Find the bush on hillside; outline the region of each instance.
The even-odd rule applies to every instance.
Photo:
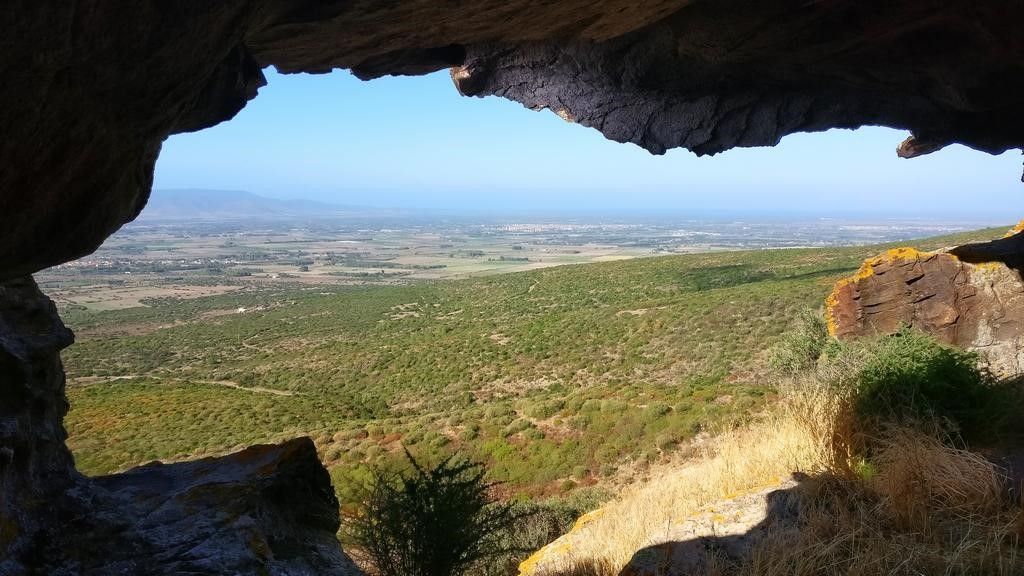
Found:
[[[783,335],[782,339],[775,347],[769,360],[770,367],[778,373],[785,375],[794,375],[808,370],[814,367],[825,348],[828,341],[828,332],[827,327],[821,315],[806,309],[800,312],[791,330]]]
[[[346,519],[345,534],[380,576],[452,576],[462,574],[473,567],[505,554],[507,542],[503,538],[520,519],[511,504],[493,503],[490,496],[493,485],[484,480],[485,472],[480,464],[450,457],[433,467],[424,467],[406,452],[412,470],[399,474],[376,473],[365,495],[362,510]]]
[[[514,513],[519,520],[512,527],[501,534],[501,538],[507,553],[500,556],[470,572],[471,576],[505,576],[518,573],[519,564],[535,552],[570,530],[580,516],[599,507],[608,499],[608,495],[599,491],[581,490],[566,496],[554,497],[541,501],[521,501],[512,503]]]
[[[910,329],[901,330],[872,342],[865,362],[857,375],[853,407],[859,420],[868,423],[896,423],[941,421],[966,437],[981,432],[992,423],[996,380],[986,371],[979,367],[979,358],[976,353],[941,344],[929,335]]]

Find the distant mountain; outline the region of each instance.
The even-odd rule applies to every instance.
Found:
[[[246,191],[201,189],[166,189],[153,191],[148,203],[140,216],[139,221],[180,220],[211,220],[272,220],[394,215],[396,211],[362,206],[334,204],[303,199],[284,200],[260,196]]]

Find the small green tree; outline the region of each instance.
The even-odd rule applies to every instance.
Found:
[[[769,359],[770,368],[783,375],[795,375],[809,370],[814,367],[824,350],[829,339],[827,327],[825,322],[821,315],[808,309],[802,309],[799,314],[791,330],[784,334],[779,343],[775,346]]]
[[[366,492],[362,510],[346,519],[346,536],[365,556],[380,576],[456,576],[481,563],[507,553],[508,544],[502,537],[520,519],[510,504],[492,502],[490,494],[494,485],[484,480],[485,472],[481,464],[450,457],[433,467],[425,468],[406,450],[411,470],[404,473],[377,472]]]

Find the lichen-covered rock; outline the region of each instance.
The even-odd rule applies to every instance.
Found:
[[[894,249],[865,261],[855,275],[838,281],[826,303],[826,313],[830,333],[840,338],[891,333],[904,326],[917,328],[933,335],[942,342],[979,351],[995,375],[1010,376],[1024,372],[1024,283],[1013,263],[1019,253],[1004,246],[1021,241],[1019,235],[1000,241],[967,245],[940,252],[922,252],[908,248]]]

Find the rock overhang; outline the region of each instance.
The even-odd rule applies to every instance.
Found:
[[[0,68],[6,81],[0,92],[0,216],[0,397],[7,397],[0,428],[0,572],[27,573],[44,566],[83,572],[82,560],[105,552],[61,528],[69,517],[95,541],[132,522],[108,513],[110,480],[90,482],[75,472],[60,420],[67,408],[59,350],[72,341],[52,305],[24,275],[88,254],[145,207],[161,142],[171,134],[202,129],[233,118],[266,82],[261,69],[320,73],[343,67],[366,79],[391,74],[419,74],[451,67],[456,88],[465,95],[505,97],[596,129],[612,140],[635,143],[656,154],[677,146],[708,155],[733,147],[773,145],[788,133],[876,125],[907,129],[913,136],[899,147],[900,156],[914,157],[956,142],[991,153],[1024,146],[1024,37],[1017,30],[1024,17],[1024,5],[1015,0],[952,3],[935,0],[654,0],[638,3],[622,0],[407,0],[402,2],[291,0],[160,1],[125,5],[104,0],[88,3],[16,0],[0,14]],[[332,539],[337,517],[323,471],[307,443],[257,450],[283,464],[269,486],[301,486],[319,494],[294,529],[323,544],[308,556],[321,562],[315,573],[347,573],[350,566]],[[1018,240],[957,252],[958,261],[1010,261],[1024,252]],[[265,544],[258,538],[236,558],[246,565],[273,566],[274,524],[251,532],[272,535]],[[104,540],[130,556],[127,562],[148,560],[146,532],[136,537]],[[220,505],[260,510],[262,493],[245,502],[225,501],[207,508],[214,521]],[[240,471],[237,485],[263,489],[268,479]],[[204,462],[203,466],[238,467],[238,456]],[[149,469],[140,477],[163,477],[168,470]],[[173,468],[193,476],[189,464]],[[48,550],[45,544],[76,543]]]
[[[451,67],[456,88],[465,95],[505,97],[596,129],[612,140],[637,144],[656,154],[678,146],[709,155],[737,146],[772,146],[788,133],[876,125],[907,129],[913,136],[898,147],[900,156],[914,157],[957,142],[992,154],[1024,146],[1024,39],[1014,25],[1024,19],[1024,5],[1010,0],[983,2],[804,0],[655,0],[639,3],[623,0],[542,2],[538,0],[408,0],[404,2],[237,0],[215,3],[145,2],[126,12],[110,1],[83,5],[22,1],[5,11],[5,29],[16,31],[0,41],[0,65],[8,82],[0,95],[0,118],[8,136],[0,146],[0,202],[7,224],[0,232],[0,278],[13,278],[87,254],[145,206],[161,142],[171,134],[205,128],[232,118],[265,82],[261,69],[271,65],[286,73],[349,69],[364,79],[389,74],[420,74]]]

